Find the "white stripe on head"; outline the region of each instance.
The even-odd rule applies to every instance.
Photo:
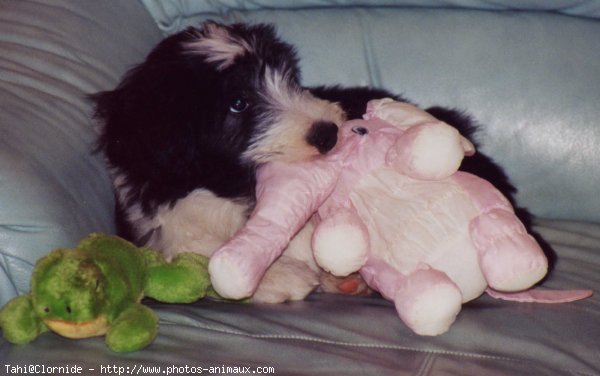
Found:
[[[230,29],[226,26],[208,22],[203,25],[202,31],[193,34],[197,39],[185,44],[185,47],[190,51],[204,55],[207,62],[217,64],[217,69],[221,71],[232,65],[237,57],[242,56],[253,51],[251,44],[247,41],[231,34]]]

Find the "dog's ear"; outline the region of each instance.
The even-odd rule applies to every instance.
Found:
[[[199,186],[206,186],[223,196],[232,197],[253,186],[245,167],[239,165],[237,138],[225,133],[223,125],[230,99],[223,95],[223,77],[205,57],[182,51],[183,45],[191,40],[202,31],[196,28],[182,31],[165,39],[152,51],[144,62],[130,70],[116,89],[100,93],[92,97],[96,105],[96,118],[99,124],[99,148],[105,155],[110,166],[127,175],[129,185],[138,184],[139,194],[158,204],[168,198],[179,197]]]
[[[161,170],[172,171],[178,168],[186,168],[191,157],[179,154],[199,147],[180,144],[198,142],[201,137],[193,135],[203,133],[217,115],[207,110],[216,107],[215,87],[211,86],[214,79],[207,64],[203,64],[200,59],[180,54],[181,44],[189,39],[182,32],[164,40],[149,55],[145,62],[135,67],[128,72],[116,89],[96,94],[92,97],[96,105],[96,117],[100,125],[99,147],[106,155],[111,164],[140,175],[147,181],[152,176],[161,174]]]

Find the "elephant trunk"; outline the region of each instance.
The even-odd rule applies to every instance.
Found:
[[[331,194],[339,173],[339,164],[326,157],[315,161],[295,163],[273,162],[261,166],[257,173],[256,206],[245,226],[236,233],[234,237],[212,255],[209,265],[209,270],[214,289],[223,297],[233,299],[243,299],[253,294],[267,269],[281,254],[291,239],[305,224],[325,199]]]

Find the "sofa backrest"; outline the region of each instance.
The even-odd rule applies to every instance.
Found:
[[[224,0],[206,2],[142,0],[165,35],[209,19],[228,22],[272,22],[283,38],[297,46],[305,85],[339,84],[379,86],[401,94],[423,106],[440,105],[465,110],[484,126],[479,138],[484,152],[492,156],[506,171],[518,189],[518,203],[541,217],[600,222],[600,197],[597,192],[600,185],[600,155],[595,150],[600,140],[600,6],[597,1],[549,1],[418,0],[349,0],[343,1],[311,0],[295,1],[263,0],[248,2]]]
[[[126,69],[143,58],[149,49],[160,40],[161,34],[142,5],[135,1],[119,0],[109,2],[60,0],[44,1],[19,0],[15,1],[0,1],[0,306],[17,293],[29,291],[30,273],[34,262],[54,248],[74,246],[80,238],[93,231],[114,232],[113,195],[107,172],[101,155],[93,153],[95,136],[91,102],[85,96],[97,91],[113,89]]]

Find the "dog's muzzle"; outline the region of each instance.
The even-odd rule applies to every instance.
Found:
[[[321,121],[313,124],[308,133],[306,138],[308,143],[318,149],[319,153],[324,154],[331,150],[335,146],[337,141],[337,137],[338,129],[337,125],[331,122]]]

